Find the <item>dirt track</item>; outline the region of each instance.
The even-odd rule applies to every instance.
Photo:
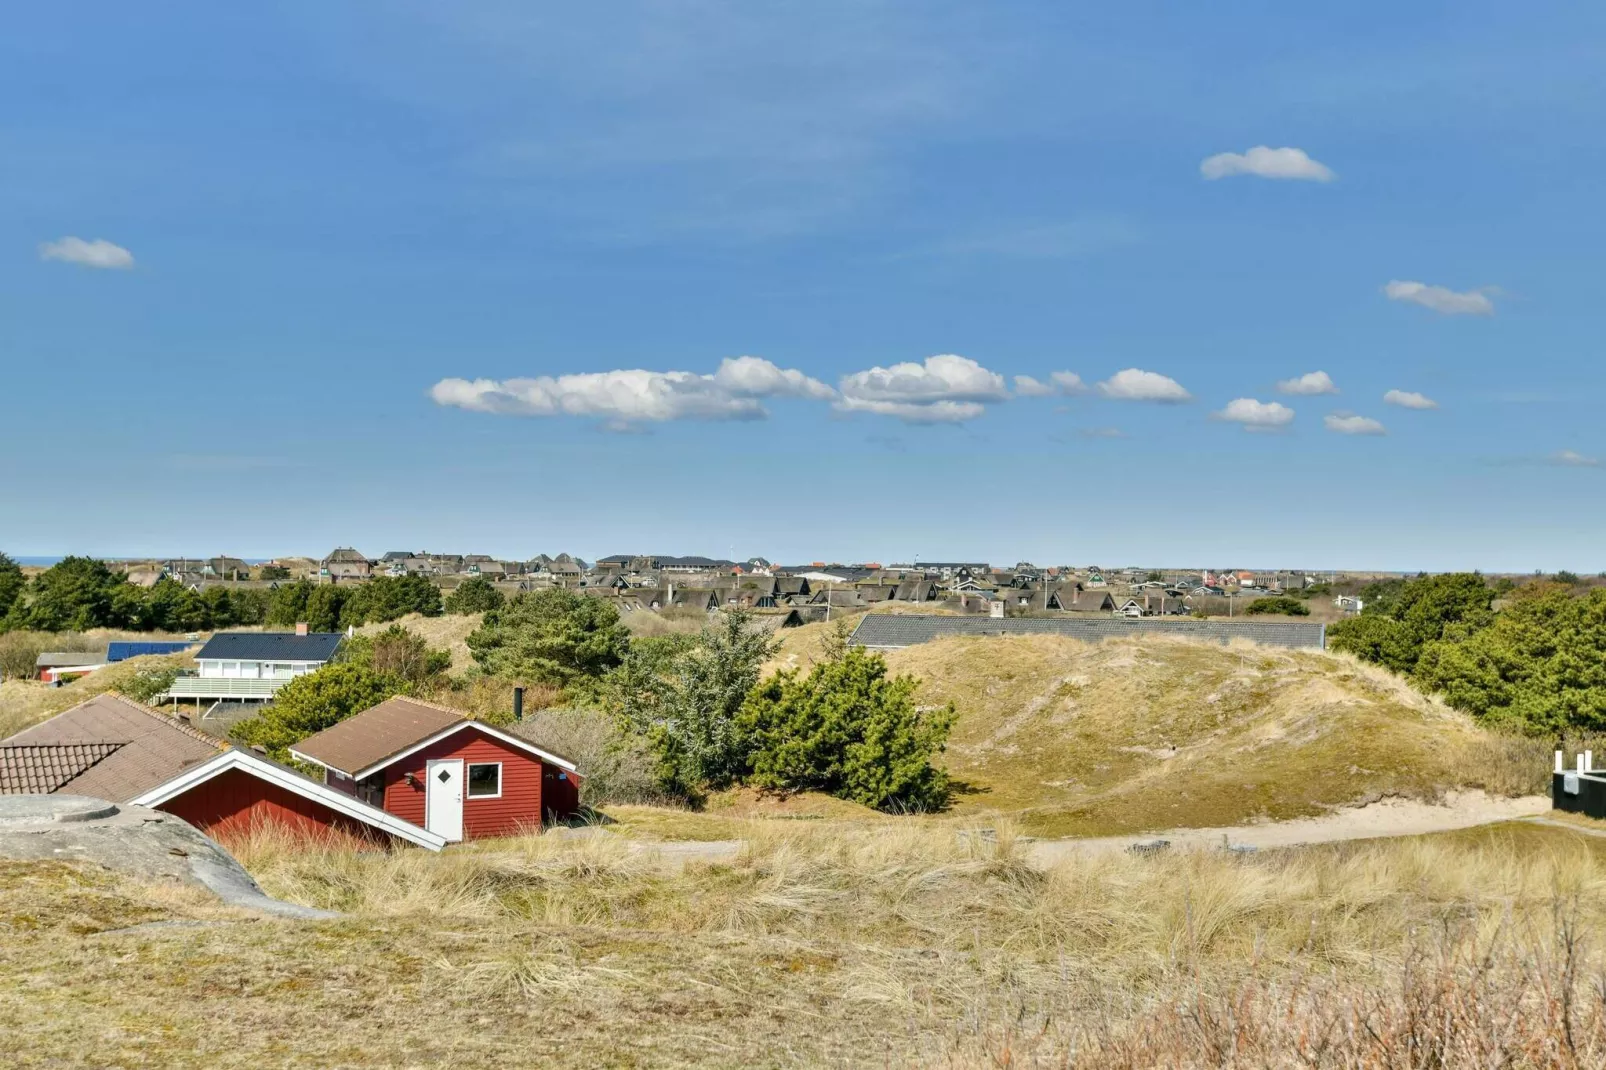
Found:
[[[1172,849],[1218,849],[1228,844],[1261,849],[1443,832],[1532,817],[1548,812],[1552,804],[1548,797],[1492,798],[1480,792],[1451,794],[1442,805],[1390,798],[1360,807],[1347,808],[1315,818],[1228,827],[1177,830],[1108,837],[1035,840],[1025,843],[1029,859],[1045,867],[1084,854],[1124,850],[1136,844],[1165,839]],[[659,855],[664,862],[676,868],[689,862],[716,862],[732,860],[741,850],[741,840],[637,842],[634,847]]]
[[[1169,841],[1172,848],[1212,849],[1228,844],[1265,848],[1444,832],[1543,814],[1552,807],[1549,797],[1492,798],[1480,792],[1450,794],[1443,805],[1391,798],[1360,807],[1346,808],[1319,817],[1222,828],[1182,829],[1140,835],[1035,841],[1028,846],[1033,861],[1049,864],[1080,853],[1123,850],[1134,844],[1161,839]]]

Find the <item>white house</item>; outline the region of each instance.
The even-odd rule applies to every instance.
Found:
[[[169,699],[268,700],[288,681],[316,670],[331,660],[344,637],[341,633],[309,633],[305,624],[299,624],[294,633],[217,633],[196,654],[197,672],[177,677],[163,697]]]

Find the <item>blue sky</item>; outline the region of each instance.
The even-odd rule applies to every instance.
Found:
[[[1606,242],[1599,178],[1606,163],[1606,7],[1574,4],[1207,5],[899,2],[466,3],[281,4],[266,12],[190,3],[28,6],[0,44],[0,357],[0,547],[13,553],[323,553],[336,544],[503,554],[681,552],[812,560],[970,559],[1367,568],[1602,569],[1606,487],[1599,251]],[[1324,371],[1337,393],[1285,393],[1278,384]]]

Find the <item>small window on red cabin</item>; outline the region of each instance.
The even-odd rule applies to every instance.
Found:
[[[469,798],[484,797],[500,797],[500,792],[501,763],[476,763],[468,765],[468,794]]]

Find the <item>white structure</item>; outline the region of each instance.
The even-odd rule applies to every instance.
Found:
[[[309,633],[305,624],[299,624],[295,633],[218,633],[196,654],[197,668],[196,674],[177,677],[161,699],[268,700],[288,681],[315,671],[331,660],[345,636],[340,633]]]

